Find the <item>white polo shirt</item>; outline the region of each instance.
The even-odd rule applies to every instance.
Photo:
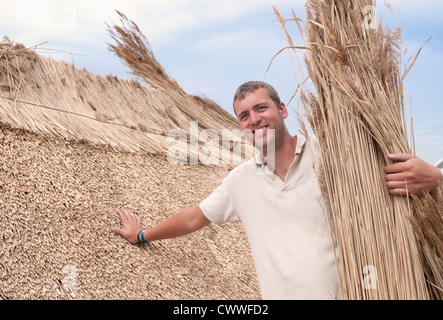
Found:
[[[306,139],[302,136],[298,136],[295,159],[284,181],[270,171],[265,164],[263,157],[259,155],[231,171],[220,186],[206,199],[200,205],[200,209],[210,221],[216,224],[241,221],[249,239],[262,296],[264,300],[277,299],[337,299],[339,294],[337,271],[334,257],[333,246],[326,217],[323,208],[323,200],[314,169],[314,163],[319,157],[315,138]]]

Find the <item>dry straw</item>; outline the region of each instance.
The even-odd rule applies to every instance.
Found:
[[[317,137],[321,151],[321,167],[319,171],[319,181],[331,209],[330,221],[333,238],[337,245],[337,266],[342,297],[346,299],[441,299],[443,295],[443,220],[441,212],[443,198],[441,188],[433,197],[428,194],[406,198],[390,196],[386,188],[383,168],[391,162],[386,155],[393,153],[413,153],[409,145],[404,107],[404,79],[412,65],[401,74],[402,45],[401,29],[393,30],[368,27],[367,6],[375,5],[372,1],[324,0],[309,0],[307,4],[306,24],[304,31],[294,13],[294,18],[306,43],[305,63],[316,93],[303,88],[301,98],[310,127]],[[277,14],[290,40],[285,26],[287,21]],[[291,39],[289,47],[294,47]]]
[[[199,203],[217,187],[228,172],[230,166],[173,165],[166,159],[166,151],[171,144],[165,135],[172,129],[181,129],[189,136],[190,120],[199,122],[200,129],[210,128],[219,133],[223,129],[237,128],[236,120],[209,100],[186,94],[161,72],[147,42],[132,53],[140,57],[131,67],[157,66],[142,74],[147,86],[136,80],[124,81],[113,76],[101,77],[63,61],[41,57],[35,51],[4,38],[0,46],[0,299],[259,299],[260,295],[249,246],[241,225],[210,226],[194,234],[145,246],[133,246],[108,230],[121,222],[115,208],[126,208],[138,214],[146,227],[157,224],[181,209]],[[234,153],[216,144],[212,152],[221,148],[234,157]],[[128,31],[118,34],[124,39],[133,37]],[[209,145],[201,138],[200,144]]]
[[[227,112],[221,108],[212,101],[204,97],[190,95],[180,88],[176,81],[170,77],[164,69],[156,59],[148,41],[135,23],[129,19],[121,12],[117,11],[120,18],[120,25],[108,26],[108,31],[115,43],[116,44],[109,44],[109,50],[117,56],[132,70],[132,74],[143,80],[151,87],[160,92],[168,92],[175,103],[183,115],[175,120],[179,127],[186,127],[190,121],[199,121],[200,126],[204,129],[207,128],[213,129],[221,134],[222,129],[228,129],[237,128],[238,124],[236,120]]]
[[[79,70],[65,61],[58,61],[40,56],[36,52],[6,38],[0,44],[0,82],[1,98],[0,121],[7,123],[13,127],[48,133],[68,139],[86,140],[93,143],[106,144],[128,151],[141,151],[166,154],[171,147],[178,150],[181,146],[167,136],[175,130],[179,129],[188,139],[192,138],[191,123],[198,123],[198,131],[195,138],[199,139],[197,148],[190,148],[191,143],[184,143],[181,152],[187,153],[188,158],[197,158],[199,154],[206,154],[233,164],[243,162],[245,155],[254,154],[254,148],[246,144],[244,140],[237,132],[238,124],[235,118],[208,98],[187,94],[166,72],[155,57],[149,43],[136,24],[119,12],[121,25],[108,26],[108,30],[115,44],[109,44],[109,49],[119,57],[132,70],[132,74],[144,81],[147,85],[141,83],[137,80],[122,80],[112,75],[101,77],[84,70]],[[215,132],[213,138],[200,134],[205,128],[209,132]]]

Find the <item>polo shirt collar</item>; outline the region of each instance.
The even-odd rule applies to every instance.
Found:
[[[297,135],[297,144],[295,152],[295,155],[299,154],[303,151],[306,141],[306,137],[303,135]],[[255,157],[255,162],[256,166],[262,166],[266,165],[266,160],[261,153],[258,153]]]

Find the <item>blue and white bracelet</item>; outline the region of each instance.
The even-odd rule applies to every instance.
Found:
[[[144,235],[145,230],[143,230],[139,232],[137,237],[140,243],[147,244],[148,244],[148,241],[145,240]]]

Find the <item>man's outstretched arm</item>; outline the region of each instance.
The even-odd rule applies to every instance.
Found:
[[[159,224],[144,231],[144,240],[150,242],[158,240],[176,238],[199,230],[211,223],[205,216],[198,205],[181,211]],[[137,215],[126,209],[120,209],[116,211],[119,213],[122,223],[122,228],[112,227],[111,231],[121,236],[133,244],[139,243],[138,235],[140,231],[144,230]]]

